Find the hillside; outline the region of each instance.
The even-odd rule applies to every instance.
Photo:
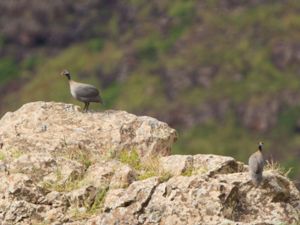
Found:
[[[288,168],[292,166],[291,177],[299,177],[300,110],[299,51],[300,3],[292,0],[284,1],[236,1],[232,0],[216,1],[156,0],[149,2],[133,0],[125,2],[119,1],[64,1],[56,0],[49,2],[23,0],[17,3],[6,1],[0,2],[0,31],[0,114],[16,109],[26,102],[38,100],[49,101],[56,101],[79,104],[70,97],[66,81],[59,74],[65,67],[73,74],[75,79],[92,83],[100,87],[106,103],[104,107],[93,105],[95,110],[114,109],[124,110],[141,115],[147,115],[156,117],[177,129],[180,137],[174,148],[174,153],[186,154],[209,153],[232,156],[242,161],[246,162],[251,152],[255,151],[257,142],[261,140],[265,141],[266,155]]]

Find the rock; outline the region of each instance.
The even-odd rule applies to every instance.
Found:
[[[183,155],[170,155],[172,156],[168,156],[160,158],[160,166],[162,169],[164,171],[176,176],[176,175],[180,175],[189,170],[192,170],[193,166],[193,157],[189,155],[181,156]]]
[[[35,213],[36,210],[34,205],[22,200],[20,201],[14,201],[6,210],[5,209],[6,213],[2,221],[5,223],[10,224],[15,224],[25,219],[26,218],[32,217]]]
[[[27,175],[21,174],[13,174],[9,176],[2,178],[1,184],[4,185],[0,188],[3,194],[5,194],[5,198],[17,200],[23,200],[31,203],[38,204],[42,203],[45,201],[44,196],[47,192],[47,190],[43,189],[43,188],[36,185]]]
[[[147,205],[156,187],[159,183],[159,178],[151,178],[143,181],[134,182],[129,186],[127,190],[116,189],[108,192],[105,200],[104,207],[104,212],[108,212],[98,219],[91,221],[96,221],[101,224],[113,224],[117,222],[121,224],[137,224],[139,219],[135,216],[128,216],[131,215],[138,215],[143,212],[144,209]]]
[[[124,166],[120,166],[115,172],[110,182],[110,188],[125,188],[129,186],[132,182],[136,180],[136,172],[130,167],[126,165],[122,165]]]
[[[11,173],[21,173],[26,174],[31,177],[31,179],[38,182],[42,180],[42,183],[50,183],[57,182],[57,184],[63,184],[69,181],[75,180],[83,176],[85,170],[85,166],[76,161],[65,158],[59,157],[55,158],[47,153],[28,153],[30,154],[25,154],[16,159],[10,164],[9,171]]]
[[[14,160],[13,161],[10,165],[10,173],[22,173],[26,174],[32,178],[32,179],[39,180],[44,176],[49,174],[55,171],[57,167],[57,163],[53,157],[49,154],[45,153],[37,153],[35,154],[25,154]]]
[[[64,224],[61,222],[65,221],[65,214],[63,209],[61,208],[52,208],[46,211],[45,216],[44,216],[42,221],[47,224],[56,225]]]
[[[192,155],[167,155],[176,136],[176,132],[163,123],[148,117],[137,117],[126,112],[110,111],[103,113],[80,113],[74,106],[60,103],[46,103],[39,102],[26,105],[16,112],[7,114],[0,121],[0,135],[2,143],[0,169],[0,225],[18,224],[23,225],[35,224],[68,225],[146,224],[157,225],[161,224],[172,225],[216,224],[231,225],[256,225],[285,223],[290,225],[300,220],[300,192],[289,179],[271,170],[264,171],[262,185],[258,188],[253,186],[247,170],[247,166],[231,157],[205,154]],[[125,160],[112,157],[122,149],[135,148],[139,155],[132,160],[128,154]],[[113,128],[108,132],[103,129]]]
[[[78,208],[83,208],[81,207],[87,208],[91,207],[95,199],[97,192],[98,191],[96,187],[92,186],[88,186],[81,188],[70,192],[70,193],[66,194],[69,199],[69,201],[73,207]]]
[[[199,154],[193,156],[193,173],[198,174],[206,174],[210,176],[217,174],[223,174],[240,172],[247,171],[246,167],[240,162],[239,162],[233,159],[235,158],[229,157],[221,156],[210,154]]]
[[[1,175],[0,176],[4,175],[8,175],[9,174],[7,166],[7,163],[0,161],[0,173]]]
[[[130,209],[136,212],[140,210],[141,210],[144,205],[149,199],[150,196],[151,198],[152,193],[157,185],[158,185],[159,181],[157,178],[152,178],[142,181],[135,182],[130,185],[127,190],[123,191],[122,195],[120,196],[121,192],[116,195],[115,196],[116,191],[108,192],[107,197],[105,201],[104,208],[105,211],[110,211],[117,208],[122,207],[126,207],[130,206]]]
[[[102,154],[108,154],[107,149],[116,152],[125,149],[136,149],[141,157],[156,155],[166,155],[170,154],[171,146],[177,138],[176,131],[170,128],[167,124],[150,117],[145,116],[139,117],[124,111],[109,111],[93,113],[83,113],[77,110],[74,105],[61,103],[49,102],[34,102],[23,105],[19,110],[13,112],[9,112],[4,115],[0,122],[0,134],[3,145],[2,149],[7,150],[13,148],[28,152],[34,151],[43,152],[59,152],[67,148],[82,148],[90,150],[97,155]]]
[[[246,167],[244,167],[242,163],[238,162],[231,157],[225,157],[216,155],[208,154],[199,154],[194,156],[186,155],[173,155],[160,158],[160,166],[162,170],[174,176],[183,175],[201,174],[205,174],[209,176],[212,176],[216,174],[226,173],[230,173],[246,171]]]
[[[98,162],[89,167],[85,174],[84,183],[88,185],[91,185],[97,187],[109,186],[111,180],[114,174],[115,170],[116,170],[123,164],[118,161],[114,160],[110,160],[112,161],[106,161]]]
[[[85,166],[80,163],[76,161],[60,157],[58,157],[57,160],[58,167],[56,171],[55,171],[58,184],[63,184],[69,181],[73,181],[82,178],[85,171]],[[44,181],[46,180],[45,178]]]
[[[109,191],[105,203],[105,213],[95,218],[90,220],[88,224],[123,224],[127,222],[132,224],[213,224],[275,224],[279,221],[284,221],[288,223],[295,222],[299,216],[300,204],[299,192],[291,182],[284,178],[277,174],[267,175],[264,182],[264,189],[254,189],[245,171],[243,173],[239,173],[219,174],[209,178],[198,175],[188,177],[182,176],[176,176],[164,183],[159,184],[153,179],[135,182],[129,186],[126,190],[120,189]],[[285,179],[288,183],[283,182],[281,179]],[[138,196],[144,196],[140,200]],[[277,196],[285,196],[282,198]],[[285,210],[289,210],[288,214]]]
[[[69,200],[68,200],[67,196],[63,193],[58,192],[56,191],[52,191],[45,196],[47,204],[46,202],[46,204],[50,205],[50,204],[55,208],[62,207],[66,207],[70,206]]]

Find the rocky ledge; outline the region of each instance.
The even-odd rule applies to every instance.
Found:
[[[149,224],[225,224],[299,224],[300,214],[300,194],[293,183],[274,168],[270,167],[264,172],[264,180],[260,187],[254,188],[249,178],[247,166],[230,157],[211,155],[170,155],[171,147],[177,136],[176,131],[164,123],[149,117],[140,117],[121,111],[109,111],[98,113],[81,113],[74,105],[49,102],[36,102],[24,105],[18,111],[4,115],[0,122],[0,225],[21,224],[66,224],[70,225]]]

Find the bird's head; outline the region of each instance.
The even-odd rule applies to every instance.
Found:
[[[70,72],[69,71],[65,69],[65,70],[62,71],[61,74],[62,75],[66,76],[69,80],[71,79],[70,74]]]
[[[262,150],[262,148],[264,144],[261,140],[258,144],[258,147],[261,152]]]

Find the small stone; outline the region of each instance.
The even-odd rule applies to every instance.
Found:
[[[113,188],[125,188],[129,186],[132,182],[136,180],[136,172],[130,167],[126,165],[125,165],[118,167],[114,174],[110,182],[110,187]]]

